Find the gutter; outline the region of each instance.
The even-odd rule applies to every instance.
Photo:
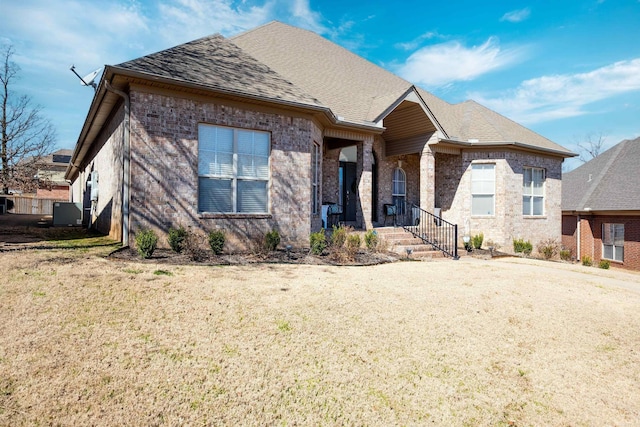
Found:
[[[124,102],[124,117],[123,142],[124,146],[123,155],[123,180],[122,203],[122,214],[123,218],[122,227],[122,242],[123,246],[129,246],[129,220],[130,178],[130,99],[127,93],[114,88],[110,84],[107,79],[105,81],[105,86],[107,90],[116,94],[123,98]]]
[[[491,148],[497,146],[511,146],[527,150],[539,152],[545,152],[550,154],[559,155],[566,158],[571,157],[576,157],[578,154],[571,152],[552,149],[551,148],[541,147],[514,141],[499,141],[477,142],[472,142],[449,139],[440,139],[440,142],[447,143],[465,148]]]

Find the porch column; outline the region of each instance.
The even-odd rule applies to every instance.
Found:
[[[424,147],[420,155],[420,208],[429,212],[433,213],[435,205],[435,159],[434,154],[428,142],[437,141],[437,135],[434,133]]]
[[[362,210],[362,220],[363,228],[368,229],[373,229],[372,216],[372,197],[375,197],[372,193],[373,189],[372,180],[373,144],[374,137],[368,134],[362,142],[362,150],[359,150],[358,155],[358,161],[362,166],[362,171],[358,187],[359,197],[359,205]]]

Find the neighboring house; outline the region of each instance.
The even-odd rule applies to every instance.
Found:
[[[612,264],[631,269],[640,270],[640,175],[638,171],[640,163],[640,138],[623,141],[583,165],[564,175],[562,197],[562,242],[564,247],[570,250],[576,259],[580,260],[584,257],[589,257],[597,264],[603,259],[611,260]]]
[[[394,205],[402,220],[411,222],[417,206],[460,226],[458,245],[464,233],[481,233],[505,250],[511,250],[513,237],[535,241],[561,237],[561,167],[564,158],[575,155],[561,146],[472,101],[452,105],[314,33],[277,22],[271,23],[228,39],[216,34],[117,65],[106,67],[65,176],[73,181],[72,198],[91,209],[91,224],[127,244],[131,233],[147,227],[165,235],[169,227],[180,225],[204,232],[214,229],[225,229],[231,249],[246,248],[252,240],[275,228],[281,233],[284,243],[308,246],[309,234],[326,225],[327,204],[340,206],[338,220],[366,230],[385,223],[388,205]],[[93,182],[94,194],[91,198],[88,184]]]
[[[45,156],[37,163],[37,172],[36,176],[38,184],[35,197],[43,199],[69,200],[70,185],[65,179],[65,172],[69,165],[73,151],[68,149],[61,149],[53,153]]]

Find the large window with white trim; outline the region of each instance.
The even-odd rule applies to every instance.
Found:
[[[526,167],[523,170],[523,215],[532,216],[540,216],[544,215],[544,194],[545,170],[540,168]]]
[[[471,183],[472,205],[472,215],[477,216],[493,216],[495,213],[495,164],[472,164]]]
[[[624,224],[604,223],[603,226],[602,238],[603,246],[603,258],[611,260],[623,262],[624,260]]]
[[[199,178],[198,195],[198,211],[202,213],[236,213],[259,214],[268,213],[269,162],[270,146],[270,133],[264,132],[201,124],[198,128],[198,174]]]

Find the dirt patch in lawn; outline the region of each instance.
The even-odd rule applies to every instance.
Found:
[[[606,270],[517,258],[442,260],[426,262],[398,262],[359,267],[261,263],[229,265],[184,265],[151,260],[105,258],[105,247],[87,245],[76,247],[13,250],[0,253],[0,425],[428,425],[635,425],[640,415],[640,274],[617,270]]]

